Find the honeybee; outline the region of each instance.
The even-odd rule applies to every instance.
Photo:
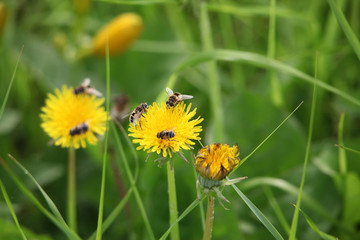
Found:
[[[191,99],[194,97],[190,95],[182,95],[181,93],[177,92],[174,93],[170,88],[166,88],[166,92],[168,97],[168,101],[167,99],[166,104],[169,107],[173,107],[180,102],[186,100]]]
[[[69,130],[69,134],[72,136],[79,135],[87,132],[89,128],[89,127],[88,123],[84,122],[82,123],[81,123],[77,125]]]
[[[76,95],[81,94],[85,94],[94,95],[99,97],[103,96],[101,95],[103,94],[94,88],[90,87],[90,80],[91,79],[87,78],[81,83],[81,85],[77,87],[73,90],[73,93]]]
[[[168,140],[174,137],[175,137],[175,133],[174,130],[168,129],[157,133],[157,138],[164,139],[164,140]]]
[[[130,115],[129,119],[130,123],[131,123],[135,126],[136,126],[142,115],[148,108],[148,107],[147,103],[142,103],[134,109]]]

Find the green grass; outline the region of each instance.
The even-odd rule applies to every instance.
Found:
[[[360,187],[360,129],[357,124],[360,114],[359,74],[358,67],[360,58],[358,1],[301,1],[263,0],[257,1],[235,0],[221,1],[151,0],[147,1],[105,0],[91,1],[90,10],[80,13],[71,1],[39,1],[33,4],[18,0],[4,0],[9,15],[0,36],[0,177],[0,230],[0,239],[201,239],[205,227],[204,194],[197,200],[196,175],[192,162],[201,145],[221,142],[239,146],[241,163],[231,174],[231,178],[245,176],[249,178],[233,186],[224,188],[222,193],[232,204],[225,203],[226,212],[215,198],[212,239],[303,239],[356,239],[360,237],[356,227],[360,221],[359,205]],[[129,112],[140,103],[166,100],[165,88],[195,96],[188,102],[204,120],[202,124],[201,142],[194,145],[194,149],[183,153],[191,164],[184,163],[177,155],[174,159],[174,172],[169,166],[160,168],[151,160],[145,162],[148,152],[136,150],[137,145],[127,136],[128,120],[121,123],[108,122],[106,133],[96,145],[76,151],[76,187],[72,198],[67,199],[67,186],[68,166],[66,149],[48,145],[49,138],[41,128],[40,112],[48,93],[63,85],[76,86],[86,77],[90,77],[92,86],[104,93],[106,110],[111,111],[113,96],[126,93],[129,100]],[[122,12],[134,12],[142,16],[144,25],[143,33],[126,52],[118,56],[95,57],[89,56],[77,59],[82,50],[88,48],[92,36],[106,23]],[[67,214],[68,203],[73,209]],[[314,56],[318,51],[320,56],[315,61]],[[314,77],[314,65],[318,68]]]

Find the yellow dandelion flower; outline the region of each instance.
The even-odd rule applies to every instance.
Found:
[[[132,141],[135,143],[139,143],[138,150],[143,149],[149,153],[154,152],[165,157],[169,156],[172,159],[172,153],[179,153],[181,157],[180,149],[189,150],[194,143],[193,140],[200,140],[199,134],[202,130],[202,126],[197,126],[204,120],[199,117],[193,120],[190,120],[196,115],[196,108],[191,111],[191,103],[187,106],[182,102],[173,107],[167,107],[165,103],[158,104],[156,103],[148,107],[147,111],[141,116],[139,121],[136,125],[130,124],[129,132],[132,132],[128,135],[136,138]]]
[[[127,13],[120,15],[114,19],[106,25],[98,32],[94,38],[92,45],[94,53],[100,56],[106,56],[106,43],[108,38],[109,50],[109,55],[115,55],[120,53],[127,49],[130,45],[140,34],[142,32],[143,26],[142,18],[138,15],[133,13]]]
[[[200,178],[202,181],[209,180],[208,183],[213,183],[213,185],[217,186],[221,185],[221,181],[240,163],[239,152],[238,146],[231,147],[227,144],[218,143],[216,144],[212,144],[201,149],[199,151],[196,157],[195,163],[195,167],[198,172],[202,178]],[[206,186],[210,189],[212,184]]]
[[[66,148],[71,147],[77,148],[81,147],[85,148],[86,144],[85,140],[90,144],[95,144],[97,141],[95,134],[104,135],[107,116],[105,109],[100,106],[104,103],[104,98],[96,98],[96,96],[87,94],[74,94],[74,89],[63,86],[62,91],[55,89],[55,94],[49,94],[44,106],[40,115],[42,122],[41,126],[48,135],[55,141],[55,145],[59,145]]]

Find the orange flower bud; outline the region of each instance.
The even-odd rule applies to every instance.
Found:
[[[6,21],[7,17],[7,10],[4,3],[2,2],[0,2],[0,36],[3,31]]]
[[[106,43],[108,38],[109,49],[109,53],[111,56],[119,54],[126,50],[133,41],[139,36],[141,32],[143,27],[142,18],[136,14],[132,13],[125,13],[117,17],[105,26],[97,33],[93,40],[93,50],[96,55],[102,56],[106,56]]]

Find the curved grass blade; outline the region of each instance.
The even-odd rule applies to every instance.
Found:
[[[211,11],[224,13],[242,17],[263,16],[269,16],[269,7],[267,6],[241,6],[233,4],[219,3],[212,3],[208,5],[208,9]],[[279,17],[290,19],[295,19],[301,21],[307,20],[306,15],[302,13],[296,12],[290,9],[283,7],[276,7],[276,16]]]
[[[22,230],[22,229],[20,225],[14,210],[11,203],[10,199],[2,182],[0,178],[0,187],[4,197],[6,203],[12,216],[15,223],[18,229],[23,240],[27,240],[27,238]]]
[[[308,224],[322,239],[329,240],[338,240],[338,238],[328,234],[321,231],[311,219],[310,217],[299,208],[294,204],[291,204],[296,208],[298,208],[298,210],[302,213],[306,220]]]
[[[231,184],[231,185],[239,196],[241,197],[246,204],[255,215],[260,221],[268,230],[273,236],[275,239],[279,240],[283,240],[283,238],[279,232],[277,230],[265,216],[247,197],[233,184]]]
[[[56,217],[61,221],[65,222],[65,221],[54,203],[51,199],[47,194],[36,180],[28,170],[19,162],[11,155],[9,153],[8,155],[27,176],[29,177],[39,190],[43,196],[51,210]]]
[[[115,220],[118,215],[119,215],[131,196],[133,191],[133,187],[129,189],[129,190],[124,197],[113,210],[106,219],[103,224],[102,231],[103,234],[110,226]],[[94,240],[96,236],[96,231],[87,239],[90,240]]]
[[[13,172],[8,166],[2,158],[0,158],[0,162],[6,171],[10,176],[18,187],[30,200],[43,214],[47,217],[61,230],[67,235],[69,239],[76,240],[81,240],[79,236],[72,230],[68,226],[62,218],[62,220],[55,216],[46,209],[37,199],[26,187],[21,181]],[[28,174],[28,172],[25,168],[24,174]]]
[[[265,177],[258,177],[256,178],[252,178],[242,183],[242,189],[247,190],[259,187],[260,186],[270,186],[275,187],[293,195],[296,196],[299,194],[299,188],[296,186],[284,180],[279,178]],[[305,204],[315,212],[324,217],[329,221],[343,228],[347,228],[344,226],[332,216],[329,213],[323,206],[316,201],[310,196],[305,193],[303,193],[302,199]]]
[[[143,5],[160,4],[177,4],[177,2],[173,0],[97,0],[95,1],[109,3],[113,4],[130,5]]]
[[[314,84],[315,78],[299,70],[274,59],[270,59],[265,56],[258,54],[249,52],[241,51],[230,50],[220,49],[216,49],[212,51],[205,51],[195,54],[191,56],[177,67],[170,77],[167,83],[166,87],[172,88],[176,82],[179,73],[189,67],[193,67],[205,62],[216,60],[229,61],[238,61],[247,63],[252,65],[285,73],[289,75],[300,79],[306,82]],[[360,106],[360,101],[346,93],[334,87],[319,80],[317,86],[341,97],[358,106]],[[165,91],[157,99],[165,98],[166,96]]]
[[[334,0],[328,0],[328,2],[332,11],[335,15],[337,19],[349,42],[358,58],[360,61],[360,44],[359,40],[355,34],[352,30],[344,15],[342,11],[335,2]]]
[[[160,238],[159,240],[165,240],[171,231],[173,227],[177,224],[199,204],[206,196],[204,193],[200,198],[200,201],[199,199],[195,199],[184,211],[177,219],[169,228]]]
[[[0,110],[0,121],[1,119],[5,108],[6,102],[7,104],[7,99],[8,99],[13,82],[17,71],[18,65],[20,61],[24,46],[22,46],[20,53],[17,60],[13,74],[11,79],[6,93]]]

